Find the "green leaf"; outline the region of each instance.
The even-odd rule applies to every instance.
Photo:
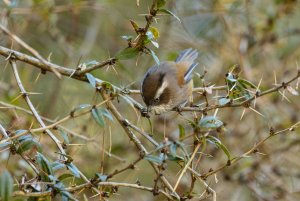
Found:
[[[65,179],[75,176],[73,174],[65,173],[67,174],[63,174],[58,177],[58,180],[61,181],[65,180]]]
[[[176,156],[177,148],[178,147],[177,142],[176,144],[175,142],[171,144],[170,147],[170,155],[175,156]]]
[[[93,85],[94,89],[96,86],[96,82],[95,77],[91,74],[90,73],[86,73],[86,76],[88,80],[92,87]]]
[[[97,109],[98,108],[93,108],[92,111],[92,115],[95,121],[102,127],[106,126],[105,125],[105,123],[102,112]]]
[[[155,27],[151,26],[149,29],[152,33],[153,34],[153,38],[156,39],[158,39],[160,35],[159,32],[159,30]]]
[[[178,141],[176,141],[176,142],[178,146],[179,149],[180,147],[180,149],[183,153],[185,158],[188,160],[189,159],[189,155],[184,146],[186,145]]]
[[[11,144],[11,142],[5,142],[0,144],[0,148],[6,147],[7,146]]]
[[[200,120],[199,125],[200,127],[209,129],[212,128],[218,128],[223,125],[223,122],[218,119],[216,118],[218,117],[210,116],[206,116]]]
[[[152,155],[146,155],[144,158],[144,159],[155,163],[159,165],[163,164],[162,163],[162,159],[160,157]]]
[[[129,47],[127,48],[126,48],[118,52],[115,57],[116,59],[123,60],[134,58],[138,53],[139,52],[138,49],[130,47]]]
[[[54,161],[51,165],[52,168],[54,172],[58,170],[66,167],[66,165],[65,164],[60,162],[61,161]]]
[[[161,7],[165,6],[166,2],[166,0],[158,0],[157,3],[157,8],[161,8]]]
[[[150,39],[154,39],[154,36],[152,32],[151,31],[147,31],[146,33],[147,39],[152,40]]]
[[[73,109],[71,113],[74,115],[72,116],[75,116],[81,114],[90,110],[92,106],[93,105],[87,104],[82,104],[78,106],[77,106]]]
[[[53,175],[54,173],[53,169],[52,168],[51,164],[46,157],[42,154],[38,152],[37,155],[36,160],[37,158],[37,163],[38,163],[42,171],[40,171],[40,175],[42,179],[42,181],[50,181],[49,177],[47,176],[49,175]]]
[[[113,116],[112,115],[107,109],[103,108],[99,108],[98,111],[102,113],[101,114],[110,120],[113,121]]]
[[[31,137],[32,138],[28,138],[24,140],[20,143],[19,142],[18,147],[16,151],[19,154],[31,149],[33,147],[35,147],[39,150],[37,151],[41,151],[41,144],[33,138]]]
[[[222,97],[224,98],[219,99],[219,105],[223,106],[224,105],[228,104],[231,100],[232,99],[226,98]]]
[[[133,38],[133,36],[130,36],[125,35],[121,36],[121,38],[127,41],[131,41]]]
[[[208,141],[214,144],[219,148],[223,150],[223,151],[226,155],[228,158],[229,161],[231,158],[230,152],[229,151],[225,145],[223,144],[222,143],[219,139],[213,136],[209,135],[206,137]]]
[[[254,89],[258,89],[257,88],[254,84],[247,80],[243,79],[239,79],[237,80],[242,86],[243,84],[244,88],[248,88],[249,87]]]
[[[136,33],[138,32],[139,28],[139,26],[135,21],[131,20],[130,21],[130,22]]]
[[[181,22],[181,21],[178,16],[177,16],[172,12],[170,10],[164,9],[160,9],[157,11],[162,12],[168,14],[174,17],[180,22]]]
[[[231,82],[235,83],[237,80],[233,74],[232,73],[228,73],[226,77],[226,80]],[[230,86],[230,88],[231,88],[231,87]]]
[[[70,200],[77,201],[77,199],[75,199],[71,193],[67,191],[63,190],[65,191],[62,191],[60,192],[61,196],[61,200],[64,201],[69,201]]]
[[[15,135],[19,135],[29,131],[26,130],[18,130],[14,132]]]
[[[96,173],[96,176],[101,180],[99,181],[103,182],[107,181],[107,177],[108,179],[107,175],[99,174],[101,173]]]
[[[62,137],[63,137],[64,141],[65,144],[69,144],[70,142],[68,136],[68,135],[64,130],[60,129],[59,128],[59,132]]]
[[[185,130],[184,126],[183,126],[180,124],[178,124],[179,132],[179,137],[181,141],[185,136]]]
[[[153,52],[150,48],[149,50],[151,54],[151,55],[157,64],[158,66],[160,63],[160,62],[154,51]]]
[[[7,201],[11,200],[13,189],[13,181],[12,177],[8,171],[6,170],[5,169],[0,177],[0,196],[2,201]]]
[[[20,143],[24,141],[31,140],[34,138],[29,134],[27,134],[19,137],[15,140],[13,141],[16,143]]]
[[[89,61],[83,64],[87,65],[85,66],[89,68],[90,67],[92,67],[100,63],[95,60],[91,60],[93,61]]]
[[[153,45],[154,46],[157,48],[159,48],[159,44],[156,42],[152,40],[151,41],[151,42]]]
[[[184,161],[186,160],[182,157],[177,155],[174,156],[170,154],[167,154],[167,160],[172,161],[179,162]]]
[[[67,166],[67,167],[75,177],[79,178],[80,176],[79,170],[78,170],[76,166],[71,163],[65,165]]]

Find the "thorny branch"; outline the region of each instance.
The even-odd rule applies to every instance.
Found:
[[[52,72],[59,77],[62,75],[82,81],[87,82],[86,73],[88,73],[108,65],[113,65],[116,61],[115,57],[102,62],[99,62],[91,67],[84,69],[77,68],[73,69],[57,65],[46,60],[35,50],[18,37],[13,34],[2,25],[0,25],[0,29],[24,48],[31,52],[35,57],[30,56],[17,51],[0,46],[0,54],[10,61],[17,83],[22,95],[29,107],[30,111],[13,105],[13,108],[21,110],[34,116],[40,125],[40,128],[29,129],[21,133],[17,136],[9,136],[4,128],[0,123],[0,133],[3,135],[4,139],[0,141],[0,145],[29,133],[44,132],[53,140],[62,154],[66,154],[61,142],[59,141],[51,130],[57,127],[63,128],[61,124],[73,118],[91,113],[91,109],[77,116],[71,114],[57,121],[53,121],[39,115],[29,98],[29,94],[25,89],[22,83],[17,70],[16,60],[22,61],[38,68],[44,73],[48,72]],[[127,187],[164,195],[169,200],[186,199],[176,191],[186,171],[189,171],[193,177],[198,179],[206,188],[207,193],[211,193],[214,201],[216,201],[216,192],[206,183],[206,179],[210,176],[214,175],[220,171],[246,157],[258,152],[258,148],[268,140],[274,136],[292,131],[300,125],[300,121],[288,128],[278,131],[270,130],[269,135],[258,142],[250,149],[241,155],[230,159],[223,165],[204,174],[200,174],[192,165],[196,157],[199,153],[200,143],[195,145],[191,156],[183,168],[173,188],[170,181],[160,170],[158,165],[154,162],[148,161],[156,173],[157,179],[161,180],[164,187],[157,189],[157,183],[155,183],[155,188],[140,185],[140,184],[123,183],[108,181],[102,181],[99,179],[94,179],[88,180],[80,171],[80,174],[85,183],[79,185],[67,187],[66,192],[79,192],[84,189],[92,188],[100,195],[100,191],[96,189],[103,186],[108,187]],[[107,175],[107,180],[130,169],[134,169],[137,163],[143,160],[145,156],[151,154],[140,140],[136,133],[141,135],[157,149],[160,144],[156,141],[147,133],[134,124],[127,120],[119,111],[113,102],[115,94],[110,93],[110,90],[102,86],[99,91],[104,101],[94,106],[93,108],[105,105],[117,120],[127,135],[129,139],[133,142],[139,153],[138,158],[125,167],[119,170],[118,169]],[[291,83],[300,78],[300,70],[294,77],[280,85],[261,92],[257,93],[245,101],[237,103],[230,103],[223,105],[209,105],[206,98],[206,107],[182,107],[181,111],[192,111],[204,113],[220,108],[249,107],[251,102],[260,97],[284,89]],[[146,16],[146,25],[138,33],[139,35],[134,47],[140,51],[144,51],[144,42],[147,32],[156,16],[157,12],[156,8],[157,0],[153,0],[153,2],[149,12]],[[53,191],[33,192],[14,191],[14,196],[21,196],[36,197],[51,196]],[[139,90],[123,89],[112,85],[121,95],[128,96],[134,94],[140,94]],[[20,155],[38,175],[39,171],[31,160],[22,154]],[[131,97],[128,98],[139,110],[143,110],[143,106]],[[213,86],[210,90],[226,90],[228,86]],[[196,87],[193,92],[206,92],[206,87]],[[11,107],[11,105],[1,102],[2,105]],[[51,123],[47,126],[44,121]]]

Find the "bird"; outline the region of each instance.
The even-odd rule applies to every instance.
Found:
[[[185,105],[189,101],[192,96],[193,82],[192,77],[192,73],[198,64],[195,60],[197,59],[198,55],[198,51],[191,48],[181,51],[175,61],[164,61],[157,64],[148,69],[148,71],[144,74],[141,85],[141,94],[144,101],[147,107],[147,113],[154,111],[155,114],[160,114],[174,109],[178,109]]]

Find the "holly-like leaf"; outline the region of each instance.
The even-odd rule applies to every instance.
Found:
[[[157,0],[157,8],[161,8],[161,7],[165,6],[166,2],[166,0]]]
[[[227,104],[231,102],[231,99],[227,98],[226,98],[222,97],[224,98],[219,99],[219,105],[221,105],[222,106]]]
[[[59,182],[60,181],[65,180],[65,179],[70,178],[74,176],[73,174],[66,173],[61,175],[58,177]]]
[[[75,177],[79,178],[80,176],[79,170],[78,170],[76,166],[71,163],[66,164],[67,167]]]
[[[178,162],[185,161],[185,159],[183,157],[176,155],[175,156],[170,154],[167,154],[167,160],[172,161]]]
[[[38,149],[38,151],[41,151],[42,150],[41,145],[37,140],[31,137],[27,138],[26,139],[21,141],[18,145],[18,147],[16,151],[19,154],[31,149],[32,148],[34,147]]]
[[[223,122],[218,119],[216,118],[218,117],[210,116],[206,116],[202,118],[199,123],[199,126],[202,128],[212,129],[221,127],[223,124]]]
[[[115,58],[121,60],[125,60],[133,58],[136,56],[137,56],[138,52],[139,52],[138,49],[130,47],[126,48],[120,51],[116,54]]]
[[[179,132],[179,137],[181,141],[185,136],[185,130],[184,126],[183,126],[180,124],[178,124]]]
[[[225,145],[223,144],[222,143],[219,139],[213,136],[209,135],[206,137],[208,141],[214,144],[219,148],[223,150],[223,151],[226,155],[229,161],[231,158],[231,156],[229,151]]]
[[[92,74],[88,73],[86,73],[86,76],[88,80],[91,85],[91,86],[95,88],[96,86],[96,82],[95,78]]]
[[[138,33],[139,27],[138,25],[135,21],[131,20],[130,21],[130,22],[136,33]]]
[[[161,160],[163,159],[159,157],[154,155],[146,155],[144,158],[144,159],[155,163],[159,165],[161,165],[163,160]]]
[[[91,109],[92,105],[88,104],[82,104],[77,106],[71,111],[73,112],[71,112],[73,116],[75,116],[88,111]]]
[[[177,148],[178,147],[177,143],[172,143],[170,146],[170,155],[175,156],[176,156]]]
[[[151,55],[157,64],[158,66],[160,63],[160,62],[154,51],[153,52],[150,48],[149,50],[151,54]]]
[[[111,113],[106,109],[105,108],[101,108],[99,109],[100,111],[103,115],[104,116],[110,120],[111,121],[113,121],[113,117]]]
[[[7,146],[11,144],[11,142],[5,142],[0,144],[0,148],[6,147]]]
[[[156,39],[158,39],[160,35],[159,32],[159,30],[155,27],[151,26],[149,29],[152,33],[153,34],[153,38]]]
[[[63,190],[65,191],[62,191],[60,192],[61,196],[61,200],[64,201],[68,201],[72,200],[73,201],[77,201],[77,199],[75,199],[71,193],[67,191]]]
[[[13,189],[13,181],[12,177],[8,171],[6,170],[5,169],[0,177],[0,197],[2,201],[7,201],[11,200]]]
[[[62,137],[63,137],[64,141],[65,144],[69,144],[70,142],[68,136],[68,135],[64,130],[60,129],[59,128],[59,132]]]
[[[96,176],[101,180],[99,181],[103,182],[107,181],[107,177],[108,179],[107,175],[99,174],[101,173],[96,173]]]
[[[178,16],[177,16],[172,12],[170,10],[164,9],[160,9],[157,11],[162,12],[168,14],[174,17],[180,22],[181,22],[181,21]]]
[[[97,123],[102,127],[106,126],[105,125],[105,123],[102,112],[96,108],[93,108],[92,111],[92,116]]]
[[[133,36],[130,36],[125,35],[121,36],[121,38],[127,41],[131,41],[133,38]]]
[[[40,175],[42,179],[42,181],[47,181],[47,182],[51,181],[48,176],[49,175],[53,175],[54,173],[53,169],[52,168],[51,164],[46,157],[42,154],[38,152],[36,158],[36,160],[40,167],[42,171],[40,171]]]
[[[95,60],[90,60],[92,61],[89,61],[85,63],[83,63],[85,66],[89,68],[99,64],[99,62]],[[80,63],[80,65],[81,65],[81,64]]]
[[[66,167],[67,166],[63,163],[59,161],[54,161],[51,165],[52,168],[54,172],[60,169],[62,169]]]
[[[154,46],[157,48],[159,48],[159,44],[156,42],[152,40],[151,41],[151,42],[153,45]]]
[[[257,85],[256,87],[254,84],[247,80],[243,79],[238,79],[238,82],[246,88],[251,87],[249,88],[256,89],[257,89]]]

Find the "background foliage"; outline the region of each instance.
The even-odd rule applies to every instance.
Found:
[[[200,93],[194,93],[195,102],[206,104],[205,98],[209,100],[210,105],[217,104],[221,96],[226,96],[226,90],[211,90],[210,86],[226,86],[226,73],[230,72],[232,66],[239,65],[240,77],[251,82],[262,91],[272,88],[275,83],[280,85],[297,75],[297,64],[300,54],[300,39],[299,35],[300,3],[295,0],[195,0],[183,1],[167,0],[163,8],[172,11],[176,16],[160,13],[151,25],[154,43],[146,44],[160,60],[173,60],[180,50],[191,47],[198,50],[200,55],[194,78],[195,87],[209,87]],[[129,55],[130,59],[120,58],[120,51],[128,46],[127,36],[137,37],[135,31],[129,20],[133,20],[140,28],[146,24],[145,17],[152,5],[153,1],[115,0],[90,1],[76,0],[2,0],[0,4],[0,20],[11,32],[19,37],[51,62],[75,70],[80,64],[88,67],[96,61],[104,61],[119,55],[120,60],[113,64],[91,72],[92,76],[108,82],[118,87],[138,90],[142,76],[149,67],[156,63],[150,54]],[[299,128],[294,131],[272,137],[262,144],[251,156],[247,157],[207,178],[206,182],[216,193],[219,200],[300,200],[299,147]],[[277,92],[257,98],[254,110],[246,107],[231,107],[208,111],[207,116],[216,116],[224,124],[220,129],[210,128],[208,143],[202,144],[196,158],[201,161],[196,169],[202,175],[225,164],[229,158],[240,156],[270,134],[270,130],[275,132],[288,128],[299,122],[300,101],[297,95],[299,90],[297,80]],[[136,160],[139,154],[124,132],[121,125],[104,108],[99,116],[95,111],[88,115],[72,119],[61,124],[69,130],[64,132],[68,137],[56,130],[52,132],[67,145],[67,154],[71,156],[74,164],[89,180],[99,173],[102,177],[126,166]],[[102,97],[90,84],[67,77],[59,79],[52,73],[41,74],[41,70],[23,62],[17,62],[20,76],[26,91],[39,93],[31,94],[30,98],[40,115],[56,121],[66,116],[81,104],[93,105],[102,102]],[[151,124],[125,100],[121,98],[113,102],[122,115],[142,130],[153,134],[153,138],[159,143],[174,141],[179,141],[179,137],[192,135],[196,131],[187,120],[194,121],[195,114],[201,120],[202,112],[172,112],[158,116],[150,115]],[[10,65],[4,57],[0,57],[0,124],[10,132],[40,127],[32,116],[20,110],[9,107],[4,103],[28,109],[26,102],[22,99]],[[29,180],[37,175],[18,154],[12,154],[11,150],[1,145],[0,152],[0,160],[1,182],[18,184],[24,174]],[[113,177],[111,181],[131,183],[139,183],[144,186],[154,186],[156,175],[146,159],[142,159],[135,167]],[[38,164],[42,166],[44,156],[50,161],[55,161],[59,156],[57,148],[47,135],[39,133],[34,135],[35,144],[30,143],[23,153],[34,158],[39,150],[42,154],[36,158]],[[133,188],[120,188],[116,194],[111,194],[109,200],[161,200],[166,198],[161,195],[155,197],[150,193],[145,193]],[[167,161],[167,168],[163,173],[174,187],[181,168],[175,161]],[[29,51],[23,48],[3,32],[0,36],[0,45],[30,55]],[[191,182],[190,174],[186,173],[177,189],[179,195],[188,194]],[[203,183],[196,181],[192,196],[211,200],[211,194],[200,196],[207,189]],[[96,193],[89,189],[73,194],[78,199],[99,200],[99,196],[92,198]],[[73,176],[79,173],[75,169],[72,176],[62,181],[67,186],[78,185],[85,182]],[[193,136],[181,142],[185,150],[191,155],[195,147]],[[147,140],[137,135],[150,151],[151,144]],[[132,98],[141,103],[140,94],[132,94]],[[72,174],[64,167],[58,175],[65,173]],[[147,158],[151,161],[161,163],[160,159]],[[100,188],[111,193],[112,189]],[[16,199],[26,199],[19,195]],[[8,170],[12,178],[6,174]],[[160,48],[155,48],[157,42]],[[243,89],[243,93],[250,93]],[[15,186],[14,191],[19,189]]]

